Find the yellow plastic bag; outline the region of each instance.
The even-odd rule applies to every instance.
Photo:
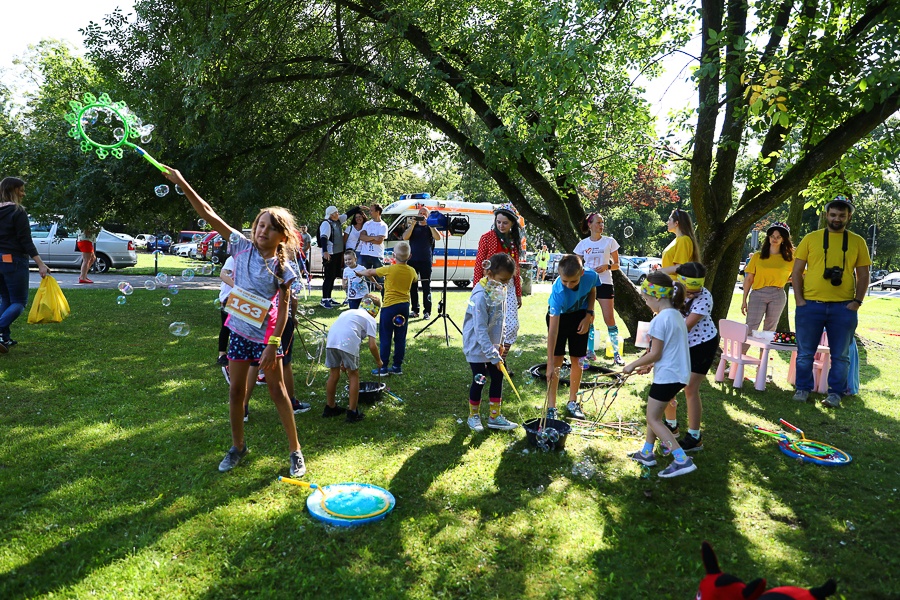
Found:
[[[49,275],[43,278],[37,291],[28,317],[28,324],[49,323],[59,323],[70,314],[70,307],[63,293],[55,279]]]

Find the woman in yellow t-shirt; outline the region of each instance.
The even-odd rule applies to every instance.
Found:
[[[666,223],[668,232],[674,233],[676,237],[664,250],[662,256],[662,271],[673,277],[678,266],[689,262],[702,263],[699,252],[699,247],[695,238],[694,229],[690,216],[686,211],[679,209],[674,209]]]
[[[787,301],[784,288],[791,275],[794,261],[792,244],[788,225],[782,222],[777,222],[768,228],[765,240],[759,252],[753,255],[745,268],[745,276],[743,286],[743,299],[741,309],[746,318],[746,323],[751,330],[756,330],[765,315],[764,330],[774,331]]]

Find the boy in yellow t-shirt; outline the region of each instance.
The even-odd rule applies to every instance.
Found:
[[[795,326],[798,346],[795,401],[806,402],[813,387],[812,363],[823,331],[827,333],[831,362],[828,380],[828,395],[823,401],[823,405],[834,408],[840,407],[842,394],[846,391],[849,368],[849,349],[858,321],[857,312],[862,305],[870,278],[869,269],[871,262],[865,239],[845,229],[852,218],[853,206],[844,196],[839,196],[825,206],[827,228],[809,233],[796,248],[792,279],[796,304]]]
[[[393,254],[396,264],[365,270],[359,275],[369,277],[373,276],[384,277],[384,298],[380,315],[379,328],[380,356],[384,366],[373,370],[372,374],[377,376],[402,375],[402,364],[404,357],[410,305],[410,288],[417,279],[416,270],[406,264],[410,257],[411,252],[409,242],[401,241],[394,247]],[[394,344],[394,361],[392,367],[386,368],[390,357],[392,340]]]

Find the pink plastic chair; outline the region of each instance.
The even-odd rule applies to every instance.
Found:
[[[828,343],[827,333],[823,332],[819,344],[818,349],[814,356],[813,368],[814,386],[814,391],[820,393],[827,393],[828,389],[828,375],[830,371],[830,350]],[[797,355],[796,351],[792,353],[788,374],[788,383],[795,386],[796,378],[796,359]]]
[[[748,330],[747,324],[720,318],[719,325],[719,331],[723,344],[723,349],[715,378],[715,382],[723,382],[725,378],[725,370],[726,362],[731,362],[728,377],[733,380],[733,388],[742,388],[744,377],[744,365],[750,365],[760,369],[761,360],[748,355],[743,352],[744,344],[747,338]]]

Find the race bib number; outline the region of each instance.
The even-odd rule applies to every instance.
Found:
[[[268,312],[272,305],[272,301],[235,286],[227,297],[224,310],[234,317],[257,327],[262,327],[265,322]]]

